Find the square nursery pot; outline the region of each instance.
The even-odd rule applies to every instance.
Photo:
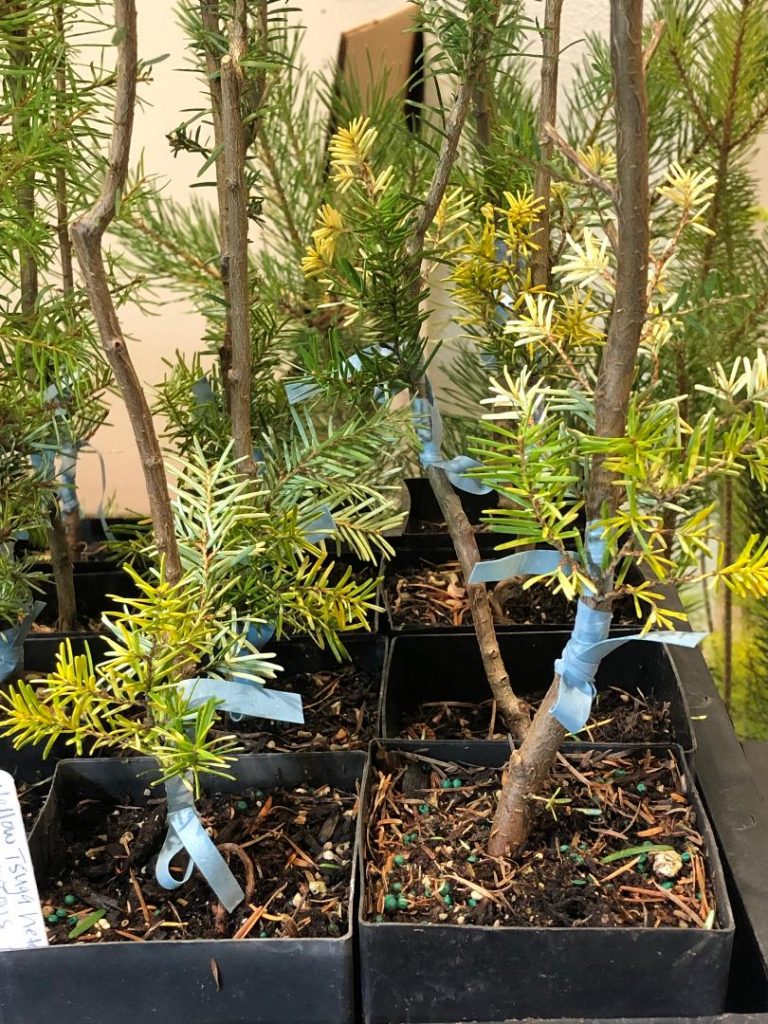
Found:
[[[37,949],[0,952],[0,1019],[5,1024],[133,1024],[156,1020],[174,1024],[339,1024],[354,1020],[353,915],[357,882],[357,857],[353,858],[348,931],[338,938],[183,940],[66,945]],[[30,848],[38,882],[56,866],[61,804],[87,792],[144,803],[144,791],[157,769],[150,758],[126,760],[63,761],[58,765],[52,792],[30,836]],[[366,754],[356,752],[335,754],[245,755],[233,767],[237,781],[211,778],[207,792],[235,792],[246,786],[272,787],[326,783],[353,794],[362,777]]]
[[[94,623],[99,623],[103,612],[120,611],[122,598],[138,596],[138,590],[131,577],[120,567],[113,563],[93,561],[76,563],[74,569],[74,586],[78,621],[84,628],[77,633],[91,632]],[[58,613],[58,603],[55,583],[49,562],[42,562],[35,565],[35,570],[44,573],[45,577],[40,586],[40,599],[47,603],[38,621],[44,624],[54,624]],[[55,632],[42,634],[32,631],[27,639],[33,644],[40,638],[57,637],[57,645],[68,634]]]
[[[363,634],[347,634],[343,639],[349,659],[340,662],[327,647],[322,649],[305,639],[272,642],[265,647],[265,652],[275,654],[275,662],[284,668],[269,685],[271,689],[283,690],[291,677],[311,676],[317,673],[341,673],[350,667],[356,677],[353,681],[341,679],[333,694],[318,700],[318,691],[313,691],[306,679],[295,680],[289,688],[303,696],[305,709],[305,725],[269,723],[253,719],[244,719],[245,731],[252,733],[263,726],[264,732],[250,749],[269,753],[274,748],[262,745],[269,742],[270,734],[277,735],[277,749],[284,751],[315,749],[322,750],[366,749],[370,740],[380,735],[379,717],[381,704],[381,688],[388,647],[387,638]],[[370,685],[364,701],[365,714],[358,722],[355,718],[356,711],[363,703],[352,703],[360,696],[354,688],[363,673]],[[319,705],[327,711],[331,704],[337,704],[341,710],[334,717],[317,711]],[[348,738],[334,736],[336,723],[348,729]],[[243,726],[238,722],[233,725],[236,733]],[[324,684],[319,691],[325,693]]]
[[[494,927],[367,921],[361,896],[359,916],[360,963],[363,1019],[368,1024],[533,1020],[656,1018],[707,1018],[724,1010],[734,936],[734,921],[715,840],[681,751],[676,752],[680,769],[687,781],[689,798],[697,816],[697,829],[705,840],[709,869],[718,905],[718,921],[715,929],[584,927],[578,928]],[[508,743],[381,741],[383,750],[419,752],[444,762],[500,768],[510,756]],[[376,747],[374,743],[364,782],[360,823],[361,887],[365,887],[365,839]],[[632,749],[632,745],[571,744],[563,750],[586,751],[590,746],[611,751]]]
[[[447,540],[448,534],[442,511],[428,480],[422,477],[404,479],[410,501],[409,511],[403,531],[403,537],[417,537],[439,542]],[[499,495],[495,490],[485,495],[475,495],[456,489],[456,493],[460,500],[464,511],[470,523],[474,526],[480,525],[483,511],[498,506]],[[477,537],[485,536],[481,530]]]
[[[488,701],[491,695],[476,638],[472,635],[411,635],[395,636],[390,642],[383,683],[380,716],[381,736],[391,739],[403,736],[404,721],[424,702],[457,702],[479,704]],[[611,653],[600,665],[596,681],[598,692],[607,687],[616,687],[652,702],[669,704],[669,741],[682,747],[691,766],[696,747],[687,700],[670,648],[656,643],[631,643]],[[552,680],[555,660],[560,655],[571,633],[533,632],[498,634],[500,651],[516,694],[526,700],[542,699]],[[625,741],[639,741],[644,737],[627,735]],[[445,739],[462,739],[456,734]]]
[[[443,541],[429,549],[420,548],[412,544],[408,538],[403,537],[396,547],[396,555],[383,565],[382,602],[385,610],[389,632],[393,635],[437,633],[456,633],[475,634],[471,615],[468,610],[461,626],[441,622],[429,623],[406,622],[396,621],[390,590],[394,588],[398,578],[449,563],[457,563],[457,556],[449,541]],[[539,631],[561,631],[571,629],[574,623],[553,618],[546,622],[496,622],[496,634]],[[632,603],[628,600],[623,609],[619,608],[614,631],[633,632],[642,627],[642,621],[636,617]],[[495,554],[492,546],[484,547],[480,545],[481,559],[499,558],[511,552],[506,551]],[[645,578],[639,568],[631,567],[626,582],[637,584]],[[504,538],[501,534],[490,534],[489,539],[492,545],[503,542]],[[461,585],[461,570],[456,567]]]

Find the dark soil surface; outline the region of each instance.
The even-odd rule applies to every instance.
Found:
[[[379,679],[351,664],[338,670],[296,674],[285,679],[281,677],[271,686],[275,689],[302,694],[305,722],[301,725],[249,718],[239,722],[227,721],[226,733],[235,735],[245,752],[331,751],[364,749],[376,733],[379,687]]]
[[[385,589],[385,598],[395,626],[421,626],[432,628],[470,626],[472,621],[461,569],[455,562],[432,566],[424,561],[423,568],[388,579]],[[495,622],[500,625],[528,625],[537,626],[574,623],[576,603],[569,601],[561,594],[555,594],[543,583],[524,588],[524,579],[504,580],[489,590]],[[638,624],[633,601],[625,598],[616,605],[613,624]]]
[[[26,832],[29,833],[48,795],[53,776],[54,765],[51,765],[50,774],[35,783],[27,783],[21,782],[17,783],[17,792]]]
[[[641,751],[606,754],[594,751],[560,758],[545,792],[538,798],[533,829],[525,850],[513,860],[491,858],[485,851],[501,780],[501,769],[473,768],[396,752],[380,752],[370,794],[372,812],[367,824],[364,911],[369,920],[497,926],[699,928],[716,926],[716,910],[703,841],[685,793],[685,783],[671,754]]]
[[[349,900],[358,797],[327,787],[264,791],[250,789],[239,794],[204,795],[197,803],[201,819],[246,892],[246,901],[229,916],[198,872],[176,892],[168,892],[155,882],[153,868],[165,836],[165,799],[149,799],[147,806],[116,805],[84,798],[71,808],[64,819],[63,862],[59,875],[51,880],[38,879],[45,920],[59,912],[59,921],[47,923],[50,944],[209,938],[339,937],[348,930]],[[76,924],[98,911],[105,911],[80,937],[67,938]]]
[[[659,702],[626,692],[616,687],[598,691],[589,722],[579,734],[579,739],[592,742],[635,742],[646,743],[670,741],[673,737],[669,702]],[[502,721],[496,710],[496,702],[492,699],[478,704],[463,702],[424,702],[404,715],[400,730],[402,737],[417,740],[450,739],[503,739],[507,734]]]

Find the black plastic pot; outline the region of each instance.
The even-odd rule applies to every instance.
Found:
[[[384,676],[380,714],[381,733],[386,739],[400,736],[404,716],[425,701],[455,701],[478,703],[488,700],[490,693],[477,642],[473,635],[432,635],[426,636],[398,636],[391,641]],[[691,765],[695,748],[689,709],[675,666],[665,647],[659,644],[638,643],[627,645],[610,654],[600,666],[596,682],[597,688],[612,686],[662,702],[669,702],[673,741],[682,747]],[[552,680],[555,659],[560,657],[570,633],[535,632],[498,635],[500,651],[516,694],[527,701],[543,697]]]
[[[117,611],[120,607],[120,598],[135,596],[138,592],[136,586],[130,576],[113,563],[94,562],[76,562],[73,575],[78,619],[82,621],[99,620],[103,611]],[[45,562],[35,564],[35,570],[44,573],[45,577],[41,585],[41,599],[45,601],[47,606],[41,617],[42,621],[52,621],[57,616],[57,601],[56,588],[50,564]]]
[[[389,589],[399,577],[420,571],[427,567],[433,567],[457,562],[454,549],[444,543],[435,546],[430,550],[416,546],[406,540],[397,547],[395,556],[383,565],[382,601],[386,614],[389,631],[392,635],[447,633],[456,634],[465,633],[474,635],[474,628],[470,614],[465,617],[465,624],[459,626],[436,624],[425,625],[418,623],[395,623],[392,606],[389,596]],[[553,621],[542,624],[520,623],[496,623],[496,634],[538,631],[561,631],[571,629],[572,623]],[[637,584],[643,580],[642,572],[633,567],[627,577],[627,582]],[[616,626],[616,632],[634,632],[640,627],[639,619],[637,624]],[[490,550],[480,550],[483,558],[501,557],[509,552],[502,552],[497,556]],[[490,536],[494,544],[502,542],[504,538],[498,534]]]
[[[63,946],[0,953],[0,1019],[6,1024],[131,1024],[158,1020],[170,1024],[285,1024],[343,1024],[354,1019],[353,913],[357,883],[357,861],[353,866],[348,932],[339,938],[166,941]],[[56,865],[60,806],[83,792],[95,790],[121,801],[127,794],[133,803],[143,804],[145,787],[156,772],[150,759],[117,760],[63,761],[58,766],[52,793],[30,836],[30,848],[38,881]],[[264,788],[326,783],[354,793],[362,777],[366,754],[359,753],[241,756],[234,767],[235,780],[211,779],[208,791],[232,792],[250,785]]]
[[[447,540],[447,532],[442,511],[428,480],[422,477],[404,479],[410,501],[409,513],[403,531],[404,535],[416,535],[422,537],[430,537]],[[480,525],[483,511],[498,506],[498,493],[493,491],[485,495],[475,495],[456,489],[456,493],[461,501],[462,507],[471,525]]]
[[[716,1015],[724,1009],[734,934],[734,922],[713,835],[680,750],[680,769],[685,773],[700,832],[704,838],[718,906],[718,928],[711,930],[672,928],[531,928],[377,923],[365,919],[362,901],[359,917],[362,1005],[365,1024],[387,1024],[391,1022],[496,1021],[529,1018],[671,1017]],[[509,757],[509,744],[448,742],[429,744],[386,740],[380,745],[388,750],[419,751],[443,761],[500,767]],[[370,761],[363,788],[361,836],[364,840],[372,776]],[[365,879],[365,850],[361,844],[361,879]],[[570,750],[588,749],[588,745],[572,745]],[[604,749],[631,749],[619,744]]]

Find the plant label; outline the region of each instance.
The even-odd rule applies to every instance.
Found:
[[[48,946],[48,940],[23,820],[15,785],[13,778],[8,772],[0,770],[0,950],[25,949]]]

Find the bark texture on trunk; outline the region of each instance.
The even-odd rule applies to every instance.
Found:
[[[509,731],[518,740],[522,740],[528,730],[530,719],[527,705],[518,699],[514,693],[500,653],[489,597],[485,585],[466,585],[467,595],[483,664],[494,699]],[[466,580],[474,564],[481,559],[472,527],[463,510],[461,503],[444,470],[432,465],[426,473],[442,511]]]
[[[538,248],[532,254],[532,280],[535,287],[548,288],[550,273],[550,197],[551,175],[549,166],[554,148],[552,140],[546,130],[548,124],[556,127],[561,15],[563,0],[546,0],[542,40],[541,80],[538,114],[538,138],[541,155],[536,169],[534,188],[535,196],[544,203],[534,230],[534,238]]]
[[[595,435],[602,437],[619,437],[624,434],[640,336],[646,313],[649,230],[647,116],[642,38],[642,0],[611,0],[611,51],[616,115],[618,180],[616,203],[618,220],[616,298],[599,369],[595,395]],[[531,797],[545,786],[566,731],[548,712],[557,697],[560,681],[557,674],[519,750],[512,755],[491,833],[489,852],[496,857],[513,854],[525,844],[530,830]],[[621,491],[598,457],[591,466],[587,498],[588,518],[593,519],[613,514],[620,503]]]
[[[148,403],[128,349],[111,295],[102,250],[103,235],[115,215],[117,199],[126,184],[135,106],[137,63],[137,33],[135,0],[114,0],[117,49],[115,106],[107,169],[100,194],[92,208],[71,225],[71,235],[101,341],[127,409],[140,456],[147,488],[156,543],[164,562],[166,579],[173,583],[180,579],[182,573],[163,458]]]

